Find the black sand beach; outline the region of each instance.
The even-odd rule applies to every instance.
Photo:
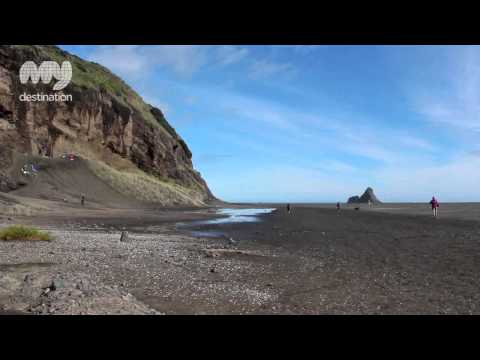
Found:
[[[182,46],[105,46],[97,48],[86,45],[0,45],[0,315],[15,314],[52,315],[117,314],[149,315],[186,314],[480,314],[480,203],[443,203],[445,199],[477,200],[480,157],[477,122],[480,50],[439,47],[439,51],[408,46],[394,50],[388,46],[357,47],[339,46],[248,46]],[[231,199],[307,201],[332,200],[331,204],[288,204],[227,203]],[[439,217],[433,218],[429,200],[436,210],[434,194],[440,199]],[[392,199],[425,201],[422,203],[384,203]],[[270,211],[257,216],[246,213],[253,208]],[[50,99],[57,90],[71,100]],[[231,207],[238,213],[228,218]],[[378,186],[378,196],[369,185]],[[169,123],[170,112],[177,120]],[[176,108],[164,107],[164,100]]]
[[[212,218],[212,209],[204,209],[148,212],[129,218],[127,212],[120,216],[90,216],[13,219],[18,222],[37,224],[53,233],[57,239],[50,243],[0,243],[0,264],[28,264],[19,270],[9,270],[9,285],[28,275],[43,276],[43,283],[61,277],[66,289],[63,293],[57,291],[42,297],[32,288],[25,289],[24,283],[18,288],[3,291],[1,303],[5,310],[35,313],[94,313],[229,314],[480,314],[480,302],[478,273],[480,269],[480,222],[471,218],[480,208],[478,204],[445,204],[443,216],[436,220],[430,217],[427,205],[388,205],[389,210],[363,208],[359,211],[344,209],[338,215],[333,205],[294,205],[290,215],[282,207],[270,214],[260,215],[260,222],[213,224],[178,228],[178,224]],[[193,236],[191,230],[221,233],[218,237]],[[130,234],[127,242],[119,242],[122,228]],[[47,262],[52,266],[39,268],[37,264]],[[75,279],[84,279],[81,285],[79,290]],[[66,305],[71,299],[76,305]]]
[[[278,295],[275,304],[275,313],[328,314],[468,314],[480,312],[478,272],[480,268],[480,225],[478,218],[480,208],[479,204],[445,204],[442,218],[436,220],[431,217],[427,206],[420,204],[398,204],[369,209],[365,207],[358,212],[348,208],[339,214],[330,206],[297,205],[289,216],[283,208],[268,215],[261,215],[262,221],[258,223],[245,223],[202,226],[203,231],[214,230],[221,231],[237,240],[242,247],[268,247],[276,250],[278,257],[263,257],[262,261],[268,264],[270,271],[258,273],[258,277],[275,289]]]

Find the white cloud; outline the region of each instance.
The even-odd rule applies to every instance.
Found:
[[[461,201],[472,202],[479,200],[477,189],[480,176],[480,157],[464,157],[440,166],[401,168],[388,167],[376,172],[373,178],[368,178],[361,176],[326,172],[320,169],[275,164],[271,166],[255,167],[253,162],[251,169],[240,177],[233,173],[225,173],[219,174],[212,179],[211,186],[220,197],[230,201],[300,201],[327,202],[344,201],[350,196],[361,193],[367,186],[373,186],[376,193],[382,201],[391,202],[402,202],[419,201],[427,204],[433,194],[442,202]],[[231,188],[238,189],[232,194]],[[368,181],[374,179],[372,183]]]
[[[207,51],[206,47],[189,45],[162,45],[156,46],[149,47],[146,51],[146,55],[150,57],[152,62],[158,65],[169,67],[175,72],[180,75],[185,75],[190,76],[200,68],[207,62]]]
[[[407,147],[415,148],[417,149],[431,152],[437,150],[437,148],[428,141],[414,136],[406,135],[401,135],[395,138],[395,140],[399,143]]]
[[[478,179],[480,179],[480,157],[470,155],[466,155],[449,162],[436,166],[430,164],[420,167],[419,166],[399,169],[395,168],[385,168],[377,174],[378,178],[382,182],[387,194],[392,193],[387,200],[394,201],[427,200],[433,195],[438,196],[441,201],[479,201],[478,190]]]
[[[234,201],[332,201],[344,201],[350,196],[360,193],[368,186],[373,186],[376,193],[382,201],[390,202],[429,201],[433,194],[442,202],[461,201],[472,202],[479,200],[477,189],[480,176],[480,157],[466,156],[440,166],[431,165],[423,167],[400,168],[388,167],[377,171],[372,178],[357,175],[353,176],[348,173],[326,172],[321,169],[307,168],[299,166],[283,166],[273,164],[269,167],[253,168],[239,178],[234,174],[225,174],[216,179],[214,185],[220,195],[232,194],[231,188],[239,189],[237,198],[227,199]],[[369,183],[369,179],[373,179],[374,183]],[[254,182],[255,187],[248,186]]]
[[[450,65],[444,69],[444,73],[438,73],[438,83],[442,85],[441,87],[435,86],[439,84],[427,84],[427,89],[422,92],[414,91],[415,101],[417,110],[430,121],[441,125],[445,125],[468,131],[472,130],[476,131],[480,131],[480,48],[473,46],[465,48],[457,47],[450,51],[456,52]]]
[[[325,171],[334,172],[351,173],[357,170],[357,168],[351,165],[341,161],[335,160],[325,160],[327,161],[322,161],[318,166],[319,169]]]
[[[249,54],[249,50],[247,48],[228,45],[218,47],[217,52],[217,56],[221,65],[228,65],[233,64],[239,62],[245,58]]]
[[[116,73],[120,75],[126,75],[130,77],[137,77],[137,75],[142,73],[148,68],[148,60],[140,51],[140,46],[100,46],[89,56],[89,60],[99,63]]]
[[[279,75],[292,76],[298,71],[293,64],[278,62],[267,59],[251,58],[250,49],[243,47],[230,45],[218,46],[186,45],[104,45],[96,48],[89,56],[89,60],[102,64],[121,76],[131,79],[136,79],[147,76],[156,67],[164,68],[172,71],[179,76],[190,77],[206,65],[229,66],[246,60],[248,65],[247,75],[250,79],[261,80]],[[295,52],[308,53],[314,50],[315,46],[294,46]]]
[[[100,46],[90,55],[89,60],[97,62],[109,68],[113,71],[121,75],[131,78],[136,78],[144,76],[150,72],[155,67],[164,67],[169,69],[181,76],[190,76],[204,65],[207,61],[207,48],[202,46],[178,45],[160,45],[150,46],[126,45],[112,46],[109,45],[105,46]]]
[[[312,53],[317,50],[321,48],[325,48],[327,46],[323,45],[291,45],[290,47],[297,53],[303,55],[311,54]]]
[[[221,104],[222,111],[232,118],[249,120],[253,126],[256,122],[261,126],[267,126],[272,129],[268,133],[269,141],[291,145],[298,149],[325,149],[339,153],[359,156],[385,164],[406,165],[417,162],[425,162],[430,153],[438,150],[427,140],[413,134],[399,133],[393,130],[367,126],[368,118],[358,122],[359,115],[352,119],[358,121],[349,121],[349,115],[337,116],[304,110],[299,110],[286,105],[232,92],[212,90],[208,91],[203,89],[195,92],[203,99],[203,106],[217,106]]]
[[[208,101],[216,107],[221,106],[222,110],[234,116],[240,117],[268,125],[278,130],[285,130],[292,131],[299,130],[289,115],[289,109],[257,98],[223,90],[199,90],[198,94],[202,94],[202,98]]]
[[[290,50],[294,52],[293,53],[301,55],[307,55],[311,54],[320,49],[324,49],[330,47],[329,45],[272,45],[271,48],[272,48],[274,52],[278,53],[278,51]]]
[[[296,70],[292,64],[288,63],[279,63],[273,62],[266,60],[255,60],[251,65],[249,73],[249,78],[259,80],[271,77],[275,75],[285,75],[290,76],[294,74]]]

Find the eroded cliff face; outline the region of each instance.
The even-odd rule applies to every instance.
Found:
[[[12,46],[2,45],[0,50],[0,165],[4,170],[11,164],[13,152],[36,155],[41,154],[56,157],[66,152],[73,152],[88,158],[101,161],[120,170],[128,168],[129,164],[137,167],[147,173],[200,193],[204,202],[215,200],[207,185],[198,172],[193,169],[192,154],[185,143],[165,119],[161,111],[143,102],[141,98],[120,79],[98,64],[87,62],[54,46]],[[46,84],[20,83],[19,70],[25,61],[33,61],[38,65],[44,61],[55,61],[59,63],[65,60],[71,61],[73,69],[72,81],[66,88],[56,92],[52,90],[53,83]],[[30,102],[20,101],[20,95],[25,93],[30,94],[70,94],[73,101],[59,102]],[[7,175],[0,170],[0,180],[3,192],[9,188]]]

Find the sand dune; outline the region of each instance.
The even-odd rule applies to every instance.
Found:
[[[18,190],[12,192],[12,194],[24,197],[35,198],[53,201],[57,201],[80,204],[80,200],[81,194],[85,194],[87,201],[91,204],[105,205],[114,207],[131,205],[134,200],[120,193],[107,184],[94,174],[88,165],[87,161],[79,158],[72,161],[61,159],[62,158],[54,159],[35,158],[30,161],[35,164],[38,170],[37,175],[32,177],[24,177],[25,185]]]

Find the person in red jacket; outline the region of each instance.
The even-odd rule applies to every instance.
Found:
[[[436,198],[433,196],[431,201],[430,202],[431,208],[432,206],[433,216],[436,218],[438,215],[438,210],[439,204]]]

